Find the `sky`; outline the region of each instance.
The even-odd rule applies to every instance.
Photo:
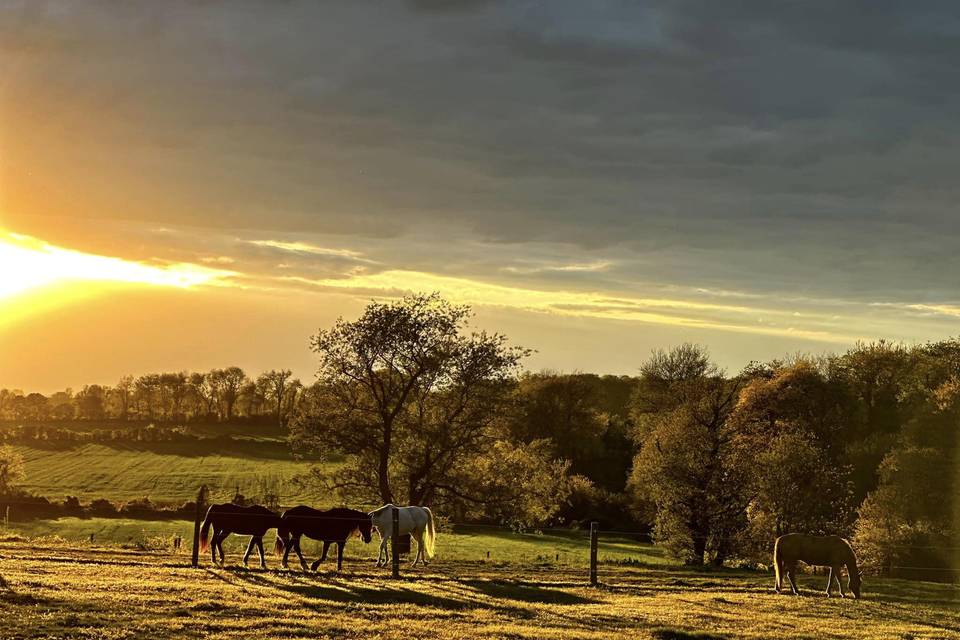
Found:
[[[686,342],[706,344],[719,364],[734,372],[751,360],[844,350],[859,340],[887,339],[911,344],[960,335],[960,236],[957,231],[960,88],[960,6],[949,2],[485,2],[480,0],[351,2],[8,2],[0,3],[0,386],[43,391],[116,381],[122,374],[240,365],[252,373],[285,366],[309,382],[316,367],[308,337],[339,317],[356,318],[368,301],[433,290],[475,309],[474,327],[505,333],[513,342],[535,350],[526,367],[633,375],[652,350]]]

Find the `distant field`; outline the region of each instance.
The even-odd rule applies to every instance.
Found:
[[[183,557],[106,548],[5,542],[0,540],[0,636],[19,638],[270,638],[433,638],[442,640],[494,638],[570,640],[577,639],[717,640],[721,638],[933,639],[960,638],[960,591],[953,585],[887,580],[866,580],[863,601],[828,599],[821,594],[823,576],[805,576],[800,581],[806,595],[800,598],[772,593],[769,574],[731,571],[698,572],[672,567],[637,567],[606,563],[600,565],[601,588],[588,587],[583,567],[545,563],[491,563],[441,556],[427,568],[402,567],[403,579],[390,580],[386,569],[375,568],[370,560],[348,562],[341,577],[328,571],[307,575],[300,571],[188,568]],[[542,557],[554,552],[553,540],[545,539],[539,549]],[[454,544],[454,535],[440,541],[441,555]]]
[[[203,483],[211,487],[213,500],[229,500],[238,487],[244,495],[262,495],[264,482],[269,487],[277,487],[285,503],[307,502],[313,504],[326,504],[330,497],[299,490],[289,482],[291,478],[305,471],[314,463],[293,460],[285,443],[275,440],[231,440],[210,439],[192,443],[135,443],[85,444],[54,442],[28,446],[15,446],[25,459],[26,480],[21,486],[32,493],[58,499],[71,494],[85,501],[101,497],[120,501],[148,497],[154,501],[181,503],[195,498],[198,489]]]

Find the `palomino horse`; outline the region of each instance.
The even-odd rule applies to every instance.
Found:
[[[211,505],[207,511],[200,533],[200,550],[205,551],[208,546],[209,530],[213,527],[214,534],[209,544],[212,548],[212,562],[224,567],[224,553],[222,547],[223,540],[232,533],[251,536],[242,561],[246,566],[255,544],[259,552],[261,568],[266,568],[263,543],[262,539],[267,530],[278,526],[280,519],[279,515],[262,506],[241,506],[228,503]],[[220,558],[218,563],[217,556],[218,550]]]
[[[322,555],[310,568],[316,572],[321,562],[325,560],[331,543],[337,543],[337,572],[342,570],[343,548],[349,536],[360,535],[366,544],[372,541],[372,526],[370,516],[360,511],[343,508],[337,508],[326,511],[321,511],[305,506],[298,506],[284,512],[280,518],[274,552],[279,556],[282,552],[282,567],[287,568],[289,552],[294,550],[300,561],[301,568],[306,572],[307,566],[300,547],[300,539],[303,535],[323,542]]]
[[[429,508],[417,506],[396,507],[399,511],[399,535],[409,534],[417,541],[418,549],[413,565],[422,560],[424,564],[428,564],[434,553],[436,534],[433,515]],[[388,504],[369,513],[369,515],[380,536],[381,540],[377,566],[384,566],[388,563],[387,542],[392,537],[393,531],[392,509],[394,505]]]
[[[838,536],[817,536],[802,534],[787,534],[776,539],[774,548],[775,590],[780,593],[782,585],[782,574],[786,573],[794,596],[799,594],[795,581],[798,560],[813,566],[824,566],[830,568],[825,595],[830,598],[833,583],[835,580],[840,592],[840,596],[844,597],[843,587],[840,581],[841,566],[846,566],[848,577],[848,586],[854,597],[859,598],[861,593],[862,573],[858,570],[856,556],[848,541]]]

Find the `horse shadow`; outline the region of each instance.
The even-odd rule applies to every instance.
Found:
[[[234,577],[260,587],[267,587],[282,590],[310,601],[340,602],[350,604],[409,604],[427,606],[450,610],[485,609],[521,615],[523,609],[500,602],[547,603],[561,605],[594,604],[595,600],[562,591],[528,583],[511,583],[477,580],[456,581],[476,594],[482,594],[494,600],[493,602],[471,598],[469,593],[462,594],[445,590],[447,595],[423,592],[401,585],[382,585],[370,586],[359,584],[319,584],[309,579],[288,583],[276,581],[265,576],[251,572],[234,574]]]
[[[597,604],[595,600],[572,593],[529,583],[480,580],[465,580],[462,584],[466,585],[481,593],[490,597],[502,600],[511,600],[521,602],[569,605]]]

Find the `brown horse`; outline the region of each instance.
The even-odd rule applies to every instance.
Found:
[[[794,595],[799,595],[795,580],[797,569],[797,563],[801,561],[808,565],[829,567],[826,595],[830,597],[834,580],[839,588],[841,598],[845,595],[840,579],[841,567],[846,566],[848,577],[848,586],[854,598],[859,598],[861,593],[862,573],[858,570],[856,556],[849,542],[839,536],[817,536],[802,534],[787,534],[776,539],[774,549],[775,589],[777,593],[781,592],[783,574],[785,572]]]
[[[342,571],[343,552],[347,539],[355,535],[361,537],[364,543],[370,543],[372,536],[372,523],[370,515],[359,511],[343,508],[336,508],[326,511],[321,511],[302,505],[286,510],[280,517],[275,545],[275,553],[282,558],[282,567],[287,568],[290,551],[294,551],[298,557],[302,570],[307,571],[307,565],[302,553],[300,542],[303,535],[323,542],[321,557],[312,564],[311,569],[317,571],[321,562],[326,559],[329,548],[332,543],[337,543],[337,572]]]
[[[200,551],[205,552],[209,545],[212,549],[212,560],[214,565],[224,566],[223,540],[232,533],[251,536],[242,563],[246,566],[255,545],[259,553],[261,568],[266,568],[264,551],[262,539],[268,529],[278,527],[280,520],[279,515],[262,506],[241,506],[227,503],[210,505],[200,531]],[[212,527],[214,534],[211,541],[209,538],[209,531]],[[219,550],[219,563],[216,557]]]

